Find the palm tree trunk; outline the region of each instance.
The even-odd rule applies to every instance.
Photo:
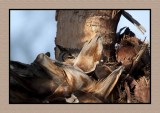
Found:
[[[110,49],[105,49],[106,52],[104,52],[105,54],[108,58],[113,57],[115,56],[114,47],[114,45],[116,41],[116,31],[117,27],[121,14],[122,11],[120,10],[58,10],[56,11],[57,31],[57,35],[55,40],[55,44],[63,46],[64,48],[81,49],[84,43],[85,42],[91,39],[95,34],[99,32],[105,34],[105,38],[103,42],[104,46],[108,46],[106,47]],[[55,58],[57,59],[59,55],[60,52],[59,49],[55,48]]]

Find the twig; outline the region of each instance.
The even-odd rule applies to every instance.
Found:
[[[148,44],[144,44],[139,52],[136,56],[131,68],[130,71],[125,78],[125,79],[132,73],[135,68],[135,66],[136,68],[141,58],[148,46]]]

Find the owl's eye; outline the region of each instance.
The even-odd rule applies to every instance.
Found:
[[[75,57],[73,56],[66,56],[68,57],[66,58],[75,59]]]

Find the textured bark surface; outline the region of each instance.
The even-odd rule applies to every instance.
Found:
[[[113,45],[115,42],[115,40],[117,25],[119,21],[121,15],[121,11],[119,10],[57,10],[56,14],[57,28],[57,35],[55,41],[56,45],[60,45],[64,47],[65,48],[76,48],[81,49],[84,43],[85,42],[89,40],[98,32],[105,34],[105,38],[104,43],[105,44]],[[58,58],[59,52],[59,51],[56,47],[55,54],[55,58]]]
[[[56,20],[58,21],[57,30],[56,44],[59,49],[56,48],[56,58],[62,56],[61,60],[57,61],[49,58],[51,53],[42,54],[44,53],[39,54],[34,61],[30,64],[25,64],[18,62],[10,61],[10,103],[150,103],[150,77],[151,73],[150,56],[148,45],[142,42],[136,37],[134,33],[127,28],[123,33],[116,36],[116,30],[121,14],[121,10],[57,10]],[[78,57],[75,57],[71,54],[76,51],[79,53]],[[68,65],[65,59],[70,59],[71,63],[75,61],[73,64]],[[109,59],[115,57],[116,61],[114,62]],[[115,50],[115,44],[117,41],[117,47]],[[66,51],[67,54],[61,54]],[[61,55],[58,54],[60,49]],[[85,45],[83,43],[88,41]],[[108,58],[108,60],[104,59]],[[130,66],[128,69],[128,65]]]

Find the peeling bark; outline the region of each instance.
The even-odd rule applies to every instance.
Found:
[[[101,33],[105,35],[104,42],[103,40],[104,45],[109,45],[111,50],[113,51],[107,50],[106,51],[108,52],[105,52],[107,57],[115,56],[114,48],[113,44],[114,46],[116,39],[116,31],[119,20],[121,15],[121,11],[119,10],[57,10],[56,14],[57,26],[57,35],[55,40],[55,44],[63,46],[65,48],[74,48],[81,49],[84,43],[89,40],[97,33]],[[56,48],[55,51],[55,58],[57,59],[59,55],[59,49]]]

